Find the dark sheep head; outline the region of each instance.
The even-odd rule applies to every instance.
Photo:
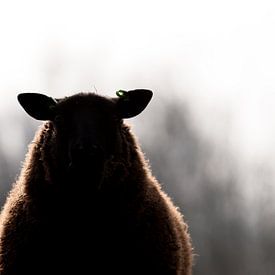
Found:
[[[108,98],[93,94],[79,94],[61,99],[54,99],[45,95],[36,93],[23,93],[18,95],[18,100],[26,112],[32,117],[38,120],[49,120],[53,125],[55,140],[52,146],[56,146],[56,152],[59,165],[58,169],[62,169],[68,174],[70,179],[77,180],[92,178],[96,185],[100,184],[104,171],[105,163],[115,155],[119,153],[121,144],[119,138],[121,132],[122,122],[123,118],[130,118],[135,116],[142,112],[152,98],[152,92],[144,89],[127,91],[117,91],[118,98]]]

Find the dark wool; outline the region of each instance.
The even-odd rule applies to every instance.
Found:
[[[187,226],[178,210],[153,176],[136,140],[129,127],[122,120],[116,131],[117,136],[114,153],[104,161],[104,172],[97,189],[93,187],[93,171],[91,167],[91,177],[86,174],[76,177],[67,172],[65,167],[66,161],[64,155],[65,146],[58,138],[57,123],[48,120],[39,129],[30,145],[20,176],[10,192],[1,214],[0,229],[0,275],[27,275],[51,274],[157,274],[173,274],[190,275],[192,266],[192,248]],[[72,97],[71,101],[65,99],[59,103],[64,105],[68,110],[74,108],[74,104],[78,99],[82,102],[108,99],[92,94],[80,94]],[[69,133],[64,132],[64,137]]]

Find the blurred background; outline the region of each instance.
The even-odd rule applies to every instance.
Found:
[[[39,92],[55,97],[61,97],[79,92],[97,92],[104,95],[114,96],[116,90],[125,89],[147,88],[154,91],[154,97],[148,108],[139,117],[129,120],[152,167],[153,172],[160,181],[164,189],[180,208],[189,224],[196,255],[195,259],[194,274],[218,275],[223,274],[275,274],[275,122],[275,4],[273,0],[189,1],[118,0],[64,1],[15,1],[0,1],[0,204],[4,203],[6,196],[18,174],[28,146],[39,123],[27,116],[17,102],[16,95],[21,92]]]

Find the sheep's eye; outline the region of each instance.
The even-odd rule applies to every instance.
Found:
[[[120,125],[124,122],[123,121],[122,119],[118,117],[114,117],[113,120],[116,124]]]
[[[60,124],[64,122],[64,119],[61,115],[57,115],[54,120],[55,123]]]

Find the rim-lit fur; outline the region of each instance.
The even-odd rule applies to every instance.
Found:
[[[58,167],[63,167],[58,162],[56,136],[53,123],[48,121],[41,126],[31,144],[19,177],[8,197],[1,214],[0,231],[0,275],[43,274],[175,274],[187,275],[191,274],[192,262],[192,248],[187,226],[182,216],[169,197],[161,189],[160,185],[152,175],[148,164],[129,126],[123,124],[120,129],[119,140],[122,150],[105,162],[104,178],[99,190],[93,193],[89,188],[89,182],[71,182]]]

